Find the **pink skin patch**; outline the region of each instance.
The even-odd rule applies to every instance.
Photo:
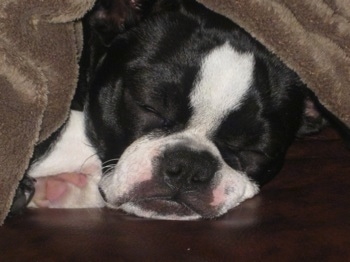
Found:
[[[63,173],[53,176],[36,178],[37,182],[35,187],[36,191],[32,201],[39,207],[49,207],[50,204],[59,202],[64,199],[67,194],[69,194],[69,184],[73,185],[79,188],[84,188],[87,184],[87,178],[85,174],[79,173]]]
[[[219,206],[224,203],[226,199],[225,190],[224,186],[220,185],[218,187],[213,190],[213,201],[209,204],[214,207],[215,207]]]

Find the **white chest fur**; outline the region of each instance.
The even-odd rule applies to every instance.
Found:
[[[32,201],[28,206],[33,207],[43,206],[54,208],[73,208],[102,207],[104,203],[98,191],[98,183],[101,177],[101,162],[97,156],[95,150],[90,144],[85,134],[84,121],[84,113],[76,111],[71,111],[70,117],[66,126],[62,132],[59,138],[49,152],[31,166],[28,172],[29,176],[37,178],[36,193]],[[75,172],[77,176],[86,177],[86,181],[83,186],[77,186],[62,178],[66,173],[73,177]],[[50,200],[49,194],[53,192],[59,192],[60,188],[55,185],[59,185],[65,193],[59,193],[62,195],[54,201]]]
[[[67,172],[77,172],[87,174],[93,174],[97,172],[96,175],[100,175],[101,165],[100,161],[96,155],[94,148],[90,144],[86,137],[84,129],[84,113],[76,111],[71,111],[70,117],[67,124],[60,137],[48,154],[32,165],[28,172],[31,177],[45,177]]]

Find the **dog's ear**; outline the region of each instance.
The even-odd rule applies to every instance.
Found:
[[[97,0],[97,1],[94,7],[87,16],[87,26],[89,26],[90,30],[98,36],[100,40],[103,45],[107,46],[111,43],[115,36],[121,33],[135,25],[146,15],[150,12],[150,8],[156,0]]]
[[[320,110],[318,104],[319,104],[317,99],[314,95],[312,96],[311,97],[310,95],[305,98],[304,103],[304,109],[301,126],[297,134],[298,137],[301,137],[319,132],[321,130],[327,125],[327,121]]]
[[[194,0],[97,0],[94,7],[86,17],[85,23],[93,33],[98,36],[102,44],[106,46],[110,45],[112,41],[117,35],[138,24],[143,18],[165,12],[178,11],[188,13],[188,11],[192,9],[193,4],[198,8],[198,3]]]
[[[343,140],[346,147],[350,150],[350,128],[336,116],[325,107],[320,102],[313,92],[310,91],[311,95],[308,96],[305,101],[305,106],[303,122],[303,126],[299,132],[299,134],[302,129],[303,131],[307,130],[306,134],[314,133],[320,130],[323,126],[329,125],[336,130]]]

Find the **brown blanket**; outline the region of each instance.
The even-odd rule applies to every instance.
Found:
[[[67,0],[63,1],[49,0],[43,1],[25,0],[3,0],[0,4],[0,179],[0,226],[8,213],[15,190],[27,167],[35,145],[50,136],[66,119],[77,81],[78,71],[78,61],[82,44],[82,34],[79,19],[92,7],[94,0]],[[276,54],[300,75],[328,109],[350,127],[350,63],[350,6],[347,0],[197,0],[209,8],[228,17],[244,28]]]

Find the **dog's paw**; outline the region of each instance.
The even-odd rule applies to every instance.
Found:
[[[9,216],[20,214],[24,211],[31,200],[35,192],[35,179],[27,175],[24,175],[24,176],[20,182],[15,194],[12,204],[10,209]]]
[[[79,173],[63,173],[54,176],[44,177],[38,178],[36,185],[36,192],[33,198],[33,202],[39,207],[50,207],[62,205],[65,198],[73,191],[78,191],[86,186],[87,182],[86,175]]]
[[[29,207],[50,208],[75,208],[98,207],[103,206],[103,202],[97,188],[97,182],[92,177],[85,174],[71,172],[73,173],[63,173],[53,176],[37,178],[37,182],[35,186],[36,191],[30,204]]]

